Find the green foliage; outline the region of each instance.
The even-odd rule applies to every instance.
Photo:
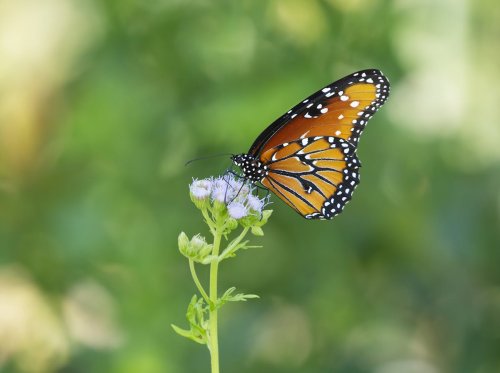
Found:
[[[173,324],[170,324],[176,333],[182,336],[192,340],[197,343],[206,344],[207,342],[208,323],[205,316],[207,315],[208,309],[204,302],[203,298],[198,299],[194,294],[188,306],[186,317],[189,324],[190,328],[189,330],[183,329]]]
[[[331,222],[307,222],[272,195],[273,222],[265,226],[265,238],[254,225],[240,243],[265,246],[265,250],[237,251],[238,259],[224,262],[220,281],[221,293],[236,284],[240,292],[259,293],[261,301],[223,306],[220,330],[222,371],[247,373],[318,372],[358,373],[399,371],[454,372],[500,372],[500,309],[499,110],[500,50],[498,46],[498,2],[345,0],[189,1],[48,0],[44,1],[3,1],[0,13],[0,316],[0,372],[186,373],[206,371],[206,351],[171,332],[170,322],[190,330],[183,313],[193,288],[175,242],[183,229],[190,240],[199,231],[210,245],[212,236],[185,192],[189,181],[222,172],[231,164],[227,156],[185,164],[190,159],[216,154],[245,152],[263,129],[307,95],[339,77],[364,68],[379,68],[390,78],[392,89],[388,102],[369,123],[360,141],[361,182],[345,211]],[[226,219],[226,244],[244,229],[236,219]],[[202,280],[210,268],[192,259]]]

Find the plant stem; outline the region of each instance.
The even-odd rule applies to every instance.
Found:
[[[250,228],[249,227],[245,227],[238,237],[231,242],[221,254],[221,260],[226,259],[227,254],[232,250],[241,242],[248,232]]]
[[[189,259],[189,266],[192,277],[196,285],[198,290],[207,303],[208,305],[209,301],[209,298],[203,287],[200,282],[196,272],[194,261],[191,259]]]
[[[210,229],[211,233],[215,236],[214,222],[210,217],[207,210],[206,209],[202,209],[202,214],[205,219],[206,222]]]
[[[210,265],[210,272],[209,295],[210,300],[209,323],[209,334],[208,345],[211,357],[211,373],[219,373],[219,362],[218,339],[218,331],[217,308],[216,306],[218,298],[217,290],[218,270],[219,260],[213,260]],[[214,236],[213,250],[212,253],[214,256],[218,256],[219,252],[222,234],[220,229],[215,229]]]

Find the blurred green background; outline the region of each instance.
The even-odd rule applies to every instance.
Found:
[[[190,180],[220,174],[231,162],[223,157],[183,167],[186,160],[219,152],[245,152],[262,129],[304,97],[332,81],[360,69],[379,68],[390,78],[393,88],[388,102],[369,124],[358,150],[363,165],[361,185],[343,214],[330,222],[306,221],[273,196],[274,213],[263,238],[253,240],[265,248],[242,253],[221,267],[221,285],[260,295],[261,299],[225,307],[220,317],[222,372],[374,372],[379,373],[500,372],[500,91],[497,85],[500,78],[500,9],[495,1],[439,0],[307,0],[231,1],[185,0],[15,0],[0,0],[0,372],[104,372],[109,373],[208,372],[208,350],[174,334],[169,323],[185,326],[184,310],[194,290],[186,262],[177,251],[177,234],[208,233],[187,192]]]

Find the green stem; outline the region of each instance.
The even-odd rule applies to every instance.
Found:
[[[218,270],[219,260],[213,260],[210,265],[210,273],[209,296],[210,300],[209,323],[209,334],[208,345],[211,357],[211,373],[219,373],[219,362],[218,339],[218,331],[217,308],[216,306],[218,298],[217,290]],[[215,257],[219,255],[219,252],[222,235],[220,229],[216,229],[214,233],[214,240],[212,253]]]
[[[221,254],[219,261],[220,261],[226,258],[226,256],[228,253],[229,252],[241,242],[248,232],[250,228],[249,227],[245,227],[238,237],[231,242]]]
[[[214,222],[210,217],[208,213],[207,209],[202,209],[202,214],[206,221],[210,229],[211,233],[215,236]]]
[[[192,277],[195,283],[198,290],[207,303],[208,304],[210,304],[209,296],[208,296],[200,282],[196,272],[194,261],[191,259],[189,259],[189,266]]]

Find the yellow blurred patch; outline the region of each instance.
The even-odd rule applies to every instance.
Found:
[[[278,30],[291,39],[292,42],[302,45],[307,45],[313,43],[320,38],[322,34],[326,31],[326,18],[321,8],[316,0],[303,1],[297,0],[274,0],[270,6],[270,16],[272,24],[274,24]]]

